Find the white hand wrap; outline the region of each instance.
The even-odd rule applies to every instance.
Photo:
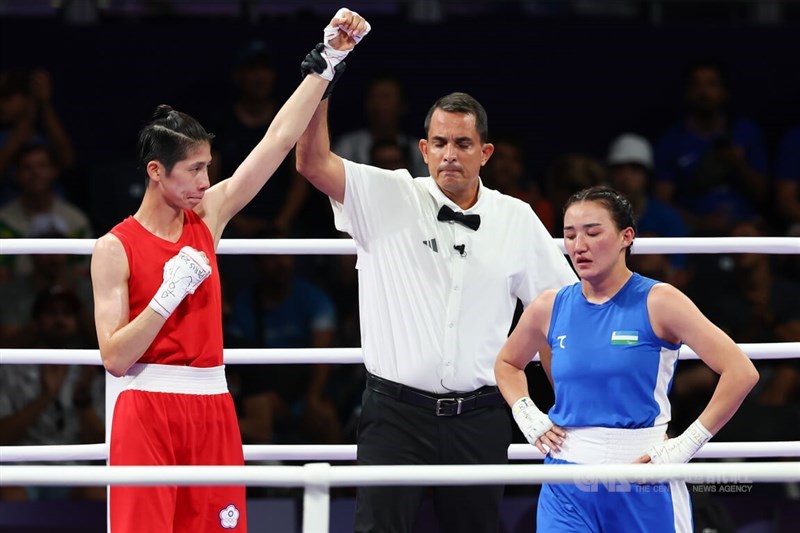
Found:
[[[211,267],[201,253],[188,246],[184,246],[178,254],[165,263],[162,284],[149,304],[152,309],[166,319],[170,316],[185,297],[189,294],[193,294],[197,288],[211,273]]]
[[[512,414],[518,426],[530,444],[535,445],[536,441],[554,426],[554,424],[545,413],[541,412],[529,397],[522,397],[512,407]]]
[[[334,69],[348,54],[351,50],[337,50],[328,43],[337,36],[339,31],[338,26],[332,26],[328,23],[323,32],[323,37],[324,49],[321,55],[326,60],[327,66],[325,70],[319,75],[324,79],[328,81],[332,80],[335,73]],[[366,29],[363,33],[359,34],[348,33],[357,45],[372,28],[366,20]],[[341,8],[333,18],[340,18],[344,13],[349,11],[356,15],[357,13],[346,8]]]
[[[706,429],[698,419],[693,422],[682,434],[677,437],[667,440],[660,444],[654,446],[646,453],[651,457],[651,462],[656,464],[671,463],[687,463],[713,435]]]

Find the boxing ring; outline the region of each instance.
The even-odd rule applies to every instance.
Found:
[[[651,465],[479,465],[332,466],[328,461],[355,461],[356,445],[244,445],[245,461],[306,461],[305,466],[89,466],[13,465],[9,463],[107,460],[111,416],[120,381],[106,372],[106,443],[54,446],[0,446],[0,486],[206,485],[210,484],[304,488],[302,529],[304,533],[329,531],[330,487],[393,485],[440,485],[574,483],[591,490],[599,484],[618,487],[637,483],[682,480],[692,483],[775,483],[800,481],[800,461],[763,461],[748,463],[731,459],[783,459],[800,457],[800,442],[709,442],[695,457],[727,460],[723,462]],[[637,238],[633,254],[674,253],[735,253],[800,254],[800,237],[721,237],[717,238]],[[281,364],[314,363],[358,364],[363,362],[360,348],[330,349],[224,349],[224,364]],[[332,255],[356,253],[353,241],[344,239],[262,240],[222,240],[217,254],[255,254]],[[103,365],[98,350],[2,349],[0,364],[50,364]],[[88,256],[93,249],[94,239],[0,239],[0,255],[58,253]],[[787,359],[800,357],[800,342],[738,345],[752,359]],[[529,444],[512,444],[509,449],[509,460],[542,460],[541,453]],[[680,359],[697,359],[697,355],[687,347],[681,348]],[[553,239],[564,251],[562,239]]]

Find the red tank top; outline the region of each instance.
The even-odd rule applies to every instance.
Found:
[[[220,280],[213,238],[208,227],[196,213],[186,209],[182,234],[177,242],[172,243],[154,235],[142,226],[133,216],[129,216],[109,231],[121,241],[126,252],[130,271],[129,292],[130,321],[144,310],[162,283],[164,263],[177,254],[183,246],[190,246],[205,253],[209,259],[212,270],[211,276],[200,285],[194,293],[187,296],[168,319],[150,346],[137,362],[142,363],[152,363],[201,367],[211,367],[223,364],[223,348]]]

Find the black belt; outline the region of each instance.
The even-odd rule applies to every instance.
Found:
[[[373,391],[406,403],[432,411],[437,416],[455,416],[472,410],[501,405],[505,403],[504,399],[498,388],[494,386],[486,386],[473,392],[438,395],[403,385],[368,373],[367,378],[367,387]]]

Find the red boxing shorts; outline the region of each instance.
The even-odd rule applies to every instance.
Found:
[[[128,383],[116,401],[112,422],[110,457],[110,465],[243,465],[242,443],[233,401],[227,389],[223,367],[199,368],[149,364],[133,366],[126,376]],[[112,486],[110,490],[110,532],[117,533],[152,531],[192,532],[247,531],[245,486],[166,486],[150,487]]]

